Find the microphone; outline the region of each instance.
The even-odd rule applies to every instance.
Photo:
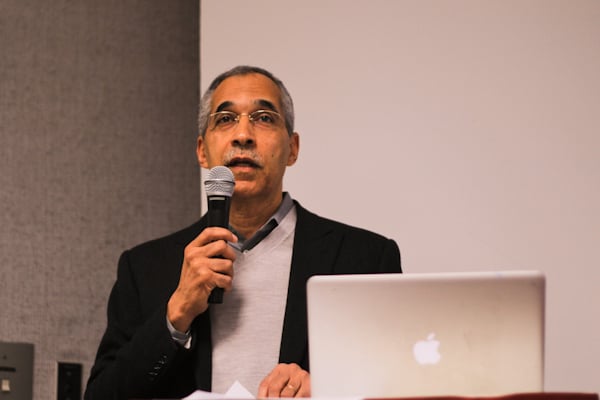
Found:
[[[230,201],[234,190],[235,180],[233,174],[230,169],[224,166],[216,166],[209,170],[207,178],[205,181],[205,190],[207,194],[208,206],[208,227],[221,227],[228,228],[229,224]],[[208,303],[219,304],[223,302],[223,288],[215,287],[209,296]]]

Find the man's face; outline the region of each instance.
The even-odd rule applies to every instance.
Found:
[[[198,138],[197,154],[200,165],[208,169],[220,165],[225,165],[231,169],[236,180],[234,197],[242,198],[280,196],[282,189],[282,184],[285,168],[295,163],[299,148],[299,138],[296,132],[290,136],[285,128],[280,101],[279,88],[269,79],[259,73],[229,77],[218,86],[213,95],[211,107],[211,114],[220,111],[231,111],[237,114],[245,114],[260,110],[274,111],[282,115],[278,125],[266,129],[258,123],[252,123],[246,115],[241,116],[234,126],[224,130],[214,126],[209,122],[205,136]]]

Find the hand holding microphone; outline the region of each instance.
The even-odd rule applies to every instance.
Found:
[[[167,307],[167,316],[174,328],[180,332],[188,331],[192,322],[199,314],[204,313],[209,306],[209,297],[215,287],[223,288],[227,290],[232,287],[233,266],[236,256],[235,250],[227,243],[237,241],[236,236],[227,229],[219,227],[207,227],[185,247],[179,282],[176,289],[170,297]]]
[[[224,288],[230,288],[233,274],[233,262],[236,256],[235,250],[228,245],[229,241],[237,241],[236,237],[228,228],[230,199],[233,192],[234,181],[232,172],[227,167],[216,167],[211,169],[205,183],[208,200],[208,226],[193,240],[185,247],[180,279],[177,288],[169,300],[167,310],[167,317],[175,329],[181,332],[187,332],[194,318],[205,311],[210,303],[222,302]]]

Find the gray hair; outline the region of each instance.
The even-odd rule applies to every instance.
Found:
[[[221,74],[214,79],[200,100],[198,123],[199,131],[200,136],[204,137],[207,129],[209,116],[211,109],[212,98],[215,90],[224,80],[230,77],[235,76],[254,74],[260,74],[265,76],[275,83],[279,89],[282,112],[288,134],[291,136],[294,130],[294,110],[292,98],[281,80],[277,78],[270,72],[261,68],[252,66],[242,65],[233,68]]]

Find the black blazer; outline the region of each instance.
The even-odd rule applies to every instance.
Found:
[[[197,389],[210,391],[211,387],[211,350],[209,310],[195,319],[192,326],[192,348],[188,350],[173,342],[166,325],[166,308],[168,300],[177,286],[183,260],[183,249],[206,227],[207,221],[205,216],[192,226],[163,238],[145,243],[123,253],[119,261],[117,279],[110,295],[107,313],[108,321],[85,392],[85,400],[98,400],[140,398],[182,398]],[[320,217],[306,210],[296,202],[297,220],[279,361],[283,363],[296,363],[309,371],[306,308],[306,282],[310,276],[321,274],[384,273],[401,272],[399,248],[395,242],[374,233]]]

